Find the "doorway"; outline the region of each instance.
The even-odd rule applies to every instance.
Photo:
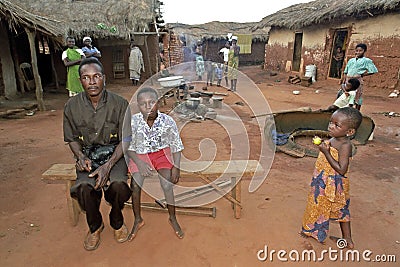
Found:
[[[303,33],[301,32],[297,33],[295,33],[294,49],[293,54],[293,61],[292,70],[295,71],[299,71],[300,69],[301,58],[302,46]]]
[[[346,29],[337,29],[339,30],[335,30],[334,37],[332,45],[330,61],[329,73],[329,77],[334,78],[340,79],[342,75],[344,67],[343,65],[348,37],[348,30]]]

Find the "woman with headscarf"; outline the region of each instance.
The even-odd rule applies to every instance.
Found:
[[[143,58],[141,50],[135,45],[131,42],[130,47],[129,59],[129,63],[130,79],[132,80],[132,84],[136,86],[138,83],[140,79],[141,75],[141,69],[144,73],[145,70]]]
[[[237,80],[238,76],[238,71],[239,59],[240,47],[237,43],[237,36],[232,36],[232,42],[228,55],[228,77],[231,81],[231,85],[230,89],[227,90],[231,91],[236,91]]]

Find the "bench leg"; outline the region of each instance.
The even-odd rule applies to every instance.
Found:
[[[236,185],[232,188],[231,193],[232,197],[238,201],[240,204],[241,202],[241,180],[239,180]],[[237,220],[238,219],[241,217],[241,206],[237,204],[232,202],[232,207],[234,212],[234,216]],[[232,177],[231,180],[232,184],[235,184],[236,182],[236,177]]]
[[[71,186],[76,182],[72,181],[67,181],[66,188],[66,193],[67,203],[68,213],[71,225],[74,226],[76,226],[79,220],[80,209],[78,201],[70,196],[70,190]]]

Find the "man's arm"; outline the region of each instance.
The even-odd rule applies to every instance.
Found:
[[[81,55],[81,58],[77,60],[71,61],[71,59],[70,61],[68,57],[64,58],[63,61],[64,65],[67,67],[75,65],[79,65],[80,63],[85,57],[84,55]]]
[[[68,143],[70,148],[76,159],[76,168],[80,171],[85,171],[90,172],[91,170],[92,163],[90,159],[83,153],[81,145],[78,142],[74,141]]]
[[[239,56],[240,50],[240,46],[236,45],[234,48],[234,54],[235,56]]]
[[[82,49],[84,54],[85,54],[85,57],[92,57],[92,56],[97,58],[101,58],[101,54],[99,50],[95,47],[92,49],[96,50],[94,52],[90,52],[90,51],[86,49]]]

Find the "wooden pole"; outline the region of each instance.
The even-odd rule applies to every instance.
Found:
[[[36,93],[36,97],[38,105],[38,109],[41,111],[46,111],[43,99],[43,91],[42,87],[41,80],[38,69],[35,42],[35,32],[25,27],[25,30],[27,34],[30,46],[31,58],[31,64],[34,77],[35,81]]]
[[[19,85],[22,94],[26,93],[25,92],[25,86],[24,77],[22,72],[20,68],[20,61],[18,55],[17,49],[16,48],[16,44],[14,38],[10,38],[11,48],[14,59],[15,68]],[[29,87],[26,83],[27,89],[28,91],[29,89]]]
[[[219,186],[215,185],[214,183],[201,173],[199,172],[195,172],[195,174],[199,175],[200,178],[211,185],[213,188],[225,198],[234,203],[238,205],[238,206],[242,206],[242,204],[241,203],[226,192],[222,190]]]
[[[282,113],[293,112],[297,111],[306,112],[312,112],[312,111],[311,107],[302,107],[300,108],[288,110],[284,110],[275,112],[260,114],[249,116],[252,118],[256,118],[256,117],[272,115]]]
[[[150,77],[152,77],[153,76],[151,62],[150,63],[150,58],[147,39],[148,36],[143,36],[144,38],[144,42],[146,50],[146,56],[148,63],[145,65],[149,66],[150,73]],[[153,79],[150,79],[151,85],[155,85],[153,83]]]
[[[54,79],[55,84],[57,91],[59,88],[59,81],[57,72],[55,67],[54,60],[54,54],[55,48],[54,50],[54,45],[47,40],[48,46],[49,44],[50,54],[51,66]]]
[[[147,36],[144,36],[144,40],[146,51],[146,55],[147,59],[150,72],[150,77],[153,76],[152,68],[150,60],[149,50],[148,47]]]
[[[176,213],[182,215],[183,215],[206,216],[215,218],[216,216],[216,208],[214,207],[176,207]],[[141,205],[141,209],[147,211],[155,211],[167,213],[169,211],[165,208],[163,208],[159,206],[155,203],[142,202]],[[130,201],[126,201],[124,206],[128,206],[132,207],[132,203]]]

